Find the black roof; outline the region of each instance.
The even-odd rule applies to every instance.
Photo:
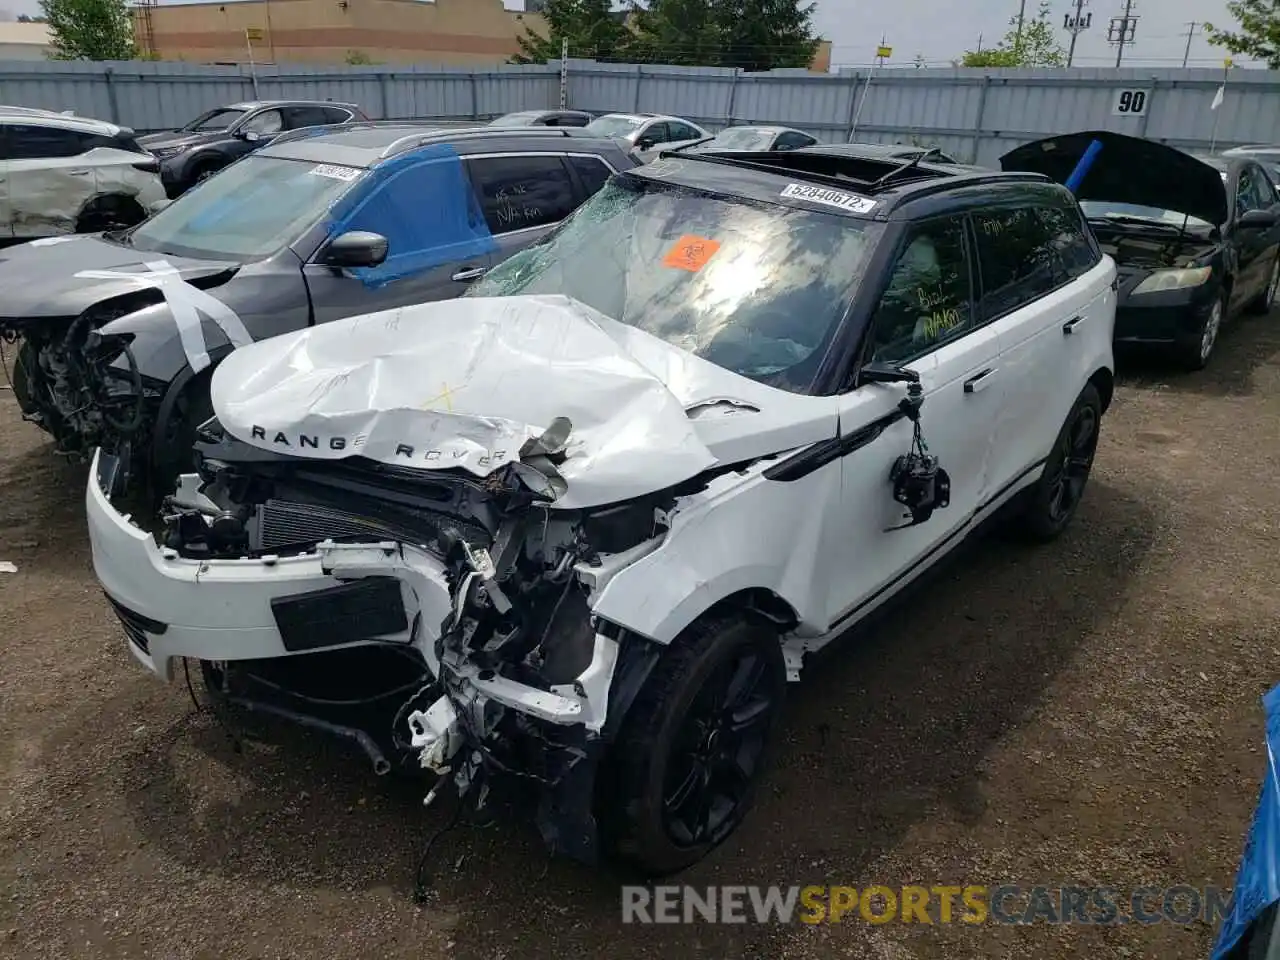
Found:
[[[1065,189],[1042,174],[981,171],[945,164],[933,165],[893,159],[801,149],[788,151],[735,152],[729,151],[663,152],[656,161],[628,172],[630,176],[675,183],[714,193],[729,194],[752,200],[815,209],[861,219],[887,220],[904,205],[926,198],[943,196],[979,186],[988,198],[993,185],[1037,186],[1065,193]],[[797,195],[793,187],[817,189],[816,200]]]

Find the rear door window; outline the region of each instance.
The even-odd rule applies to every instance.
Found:
[[[572,180],[561,156],[533,156],[479,157],[467,160],[467,166],[490,232],[494,235],[559,223],[577,206]]]
[[[1021,308],[1052,291],[1066,279],[1052,234],[1034,205],[981,212],[973,216],[983,293],[980,305],[980,322],[990,321]]]
[[[324,119],[321,122],[329,124],[341,124],[355,119],[355,116],[350,109],[339,107],[320,107],[319,110]]]
[[[815,138],[805,134],[788,132],[780,135],[777,139],[774,145],[774,149],[781,150],[787,150],[796,149],[816,144]]]
[[[9,148],[7,157],[12,160],[62,158],[79,156],[85,149],[81,133],[67,129],[26,124],[14,124],[7,127]]]
[[[1037,208],[1037,214],[1050,234],[1066,279],[1076,279],[1091,270],[1100,261],[1100,255],[1086,232],[1080,213],[1066,206]]]
[[[284,109],[285,128],[290,130],[312,126],[322,125],[339,121],[329,118],[328,112],[325,108],[314,106],[293,106]]]

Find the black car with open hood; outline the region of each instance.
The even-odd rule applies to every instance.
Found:
[[[1117,262],[1119,276],[1116,344],[1172,346],[1186,365],[1196,370],[1209,362],[1222,322],[1244,309],[1265,313],[1272,306],[1280,277],[1280,205],[1272,180],[1254,160],[1242,157],[1199,157],[1154,141],[1106,131],[1084,131],[1024,144],[1000,158],[1003,170],[1041,173],[1072,187],[1103,250]]]

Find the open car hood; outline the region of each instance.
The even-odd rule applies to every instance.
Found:
[[[565,417],[573,427],[557,470],[568,488],[556,498],[556,507],[577,508],[617,502],[672,487],[720,463],[735,463],[803,446],[835,435],[838,415],[834,398],[799,396],[744,378],[561,295],[467,298],[416,305],[336,321],[257,342],[232,352],[217,368],[210,387],[214,410],[224,430],[245,443],[285,455],[334,460],[356,457],[422,470],[460,469],[484,477],[520,458],[521,448]]]
[[[1089,147],[1096,140],[1103,145],[1077,192],[1078,199],[1146,206],[1175,211],[1220,226],[1228,219],[1228,205],[1225,185],[1218,171],[1185,152],[1148,140],[1105,131],[1090,131],[1052,137],[1023,145],[1003,155],[1000,160],[1002,170],[1042,173],[1061,183],[1066,182]]]

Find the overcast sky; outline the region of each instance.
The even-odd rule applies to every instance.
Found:
[[[967,50],[976,48],[980,34],[986,47],[998,42],[1008,29],[1008,19],[1018,13],[1018,0],[855,0],[817,0],[816,24],[822,36],[833,41],[833,62],[838,66],[864,65],[872,61],[882,33],[894,51],[893,64],[909,65],[918,54],[930,65],[944,66]],[[1224,0],[1134,0],[1133,9],[1138,18],[1136,43],[1125,51],[1125,64],[1135,66],[1180,66],[1190,21],[1210,20],[1220,25],[1231,24]],[[1093,28],[1079,37],[1075,63],[1079,66],[1114,66],[1115,49],[1106,42],[1108,20],[1122,12],[1124,0],[1090,0],[1085,9],[1093,14]],[[1190,51],[1191,66],[1221,66],[1224,51],[1211,47],[1198,27]],[[0,0],[0,9],[32,14],[38,12],[38,0]],[[1074,6],[1074,0],[1053,0],[1054,27],[1061,27],[1063,15]],[[524,0],[503,0],[510,9],[522,9]],[[1026,0],[1029,13],[1037,8],[1038,0]],[[1064,46],[1069,36],[1059,29]]]

